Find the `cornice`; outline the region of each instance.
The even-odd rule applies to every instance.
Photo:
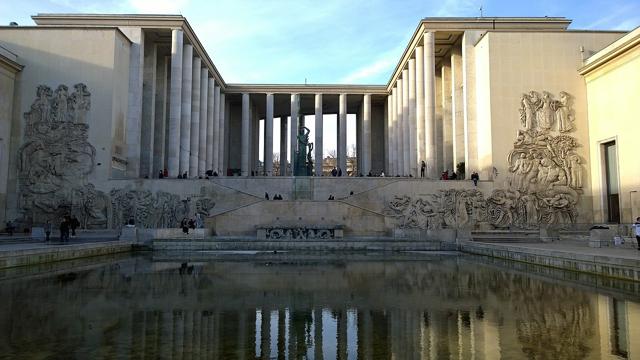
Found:
[[[577,70],[582,76],[587,75],[597,69],[615,59],[623,55],[632,49],[640,45],[640,27],[639,27],[629,33],[598,52],[586,60],[585,65]]]
[[[331,84],[243,84],[239,84],[228,84],[226,93],[263,93],[310,94],[322,93],[323,94],[341,94],[345,93],[352,94],[378,94],[387,95],[386,86],[382,85],[353,85]]]

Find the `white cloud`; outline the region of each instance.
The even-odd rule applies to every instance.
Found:
[[[341,83],[357,83],[363,81],[367,81],[372,82],[368,80],[379,75],[384,72],[390,72],[390,70],[398,60],[396,53],[390,53],[385,56],[377,60],[373,63],[356,70],[347,75],[340,80]]]
[[[182,10],[186,7],[190,0],[129,0],[129,4],[135,11],[140,13],[163,14],[173,14],[182,13]]]

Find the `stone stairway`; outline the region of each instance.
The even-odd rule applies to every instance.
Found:
[[[153,251],[162,251],[166,250],[177,251],[273,251],[277,250],[292,251],[393,251],[441,251],[456,250],[456,244],[437,241],[401,240],[388,237],[364,237],[337,239],[277,240],[259,240],[249,237],[207,237],[203,239],[156,239],[152,241]]]
[[[536,243],[541,242],[540,235],[538,230],[474,230],[471,234],[472,241],[477,242],[502,243]]]

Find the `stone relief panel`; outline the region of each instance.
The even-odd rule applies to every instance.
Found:
[[[195,198],[190,197],[183,199],[177,195],[162,191],[154,193],[148,190],[120,189],[113,189],[110,193],[111,204],[109,228],[119,228],[132,219],[137,227],[150,228],[178,228],[183,217],[189,218],[196,214],[206,217],[210,217],[210,210],[216,205],[212,199],[202,196]]]
[[[448,190],[432,195],[414,198],[407,196],[397,196],[387,205],[386,214],[397,219],[397,226],[405,228],[437,229],[444,226],[453,228],[468,227],[482,221],[498,227],[536,228],[541,225],[575,223],[578,214],[577,208],[583,185],[583,161],[576,151],[580,145],[575,137],[569,135],[575,128],[571,97],[568,93],[561,91],[557,100],[548,92],[531,91],[522,95],[519,111],[522,129],[518,130],[513,148],[507,156],[509,174],[503,189],[495,189],[487,199],[478,190]]]
[[[104,193],[95,189],[94,185],[88,182],[88,175],[94,170],[96,150],[88,141],[88,129],[87,118],[91,105],[91,96],[86,84],[75,84],[71,95],[66,85],[59,85],[55,91],[45,85],[37,86],[36,97],[29,112],[25,113],[24,142],[18,152],[19,192],[19,204],[23,218],[19,221],[27,226],[51,220],[56,225],[63,215],[72,214],[78,218],[83,228],[104,228],[107,224],[108,197]]]

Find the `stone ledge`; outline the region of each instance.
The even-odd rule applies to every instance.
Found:
[[[627,280],[640,281],[640,259],[632,259],[600,255],[579,254],[556,249],[550,250],[523,248],[518,248],[501,245],[489,244],[482,244],[463,242],[459,248],[463,252],[522,262],[563,269],[594,274],[609,277]]]
[[[132,246],[132,242],[128,241],[114,241],[106,243],[92,243],[61,245],[50,245],[45,247],[0,251],[0,269],[13,267],[39,264],[88,257],[104,255],[131,251]]]

